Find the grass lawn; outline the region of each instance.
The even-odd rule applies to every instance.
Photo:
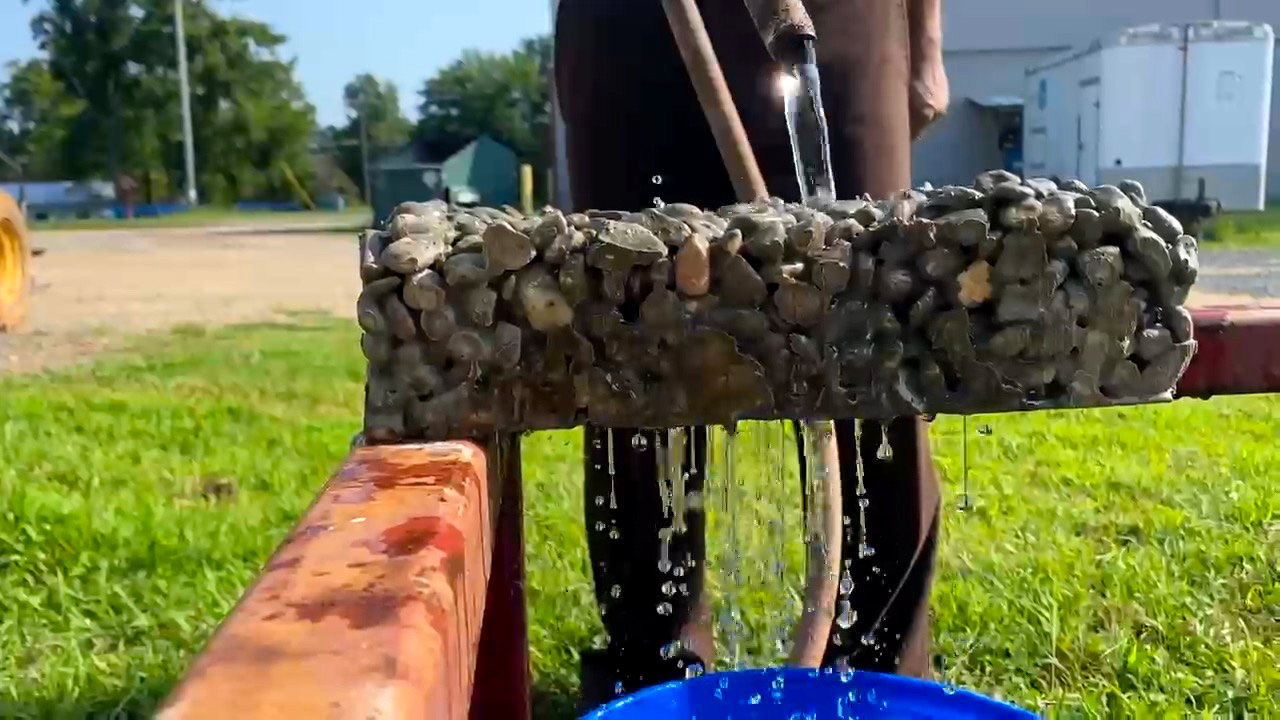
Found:
[[[46,375],[0,377],[0,717],[147,717],[342,456],[359,422],[361,364],[354,331],[346,322],[306,319],[294,326],[251,326],[211,331],[189,329],[140,341],[137,352]],[[1280,397],[1252,397],[1135,408],[970,418],[968,474],[977,509],[954,512],[962,470],[960,418],[939,418],[934,439],[948,492],[938,581],[934,593],[936,651],[946,657],[946,676],[955,683],[1066,717],[1200,716],[1265,718],[1280,702],[1280,430]],[[576,685],[576,651],[598,635],[582,538],[579,434],[547,433],[525,440],[533,667],[544,714],[566,716]],[[753,425],[737,443],[737,466],[749,494],[736,500],[749,520],[739,524],[748,575],[766,576],[777,553],[766,528],[784,493],[766,457],[768,431]],[[752,634],[763,637],[788,604],[760,583],[737,595]],[[794,540],[785,546],[795,574],[799,555]],[[764,642],[746,643],[748,653],[761,652]]]
[[[1224,213],[1214,220],[1205,229],[1201,248],[1280,248],[1280,206],[1271,206],[1260,212],[1232,212]]]
[[[125,220],[109,218],[59,219],[31,222],[32,230],[84,230],[146,228],[176,228],[230,225],[263,225],[287,223],[330,224],[336,229],[351,230],[367,227],[370,216],[370,208],[362,206],[350,207],[340,212],[323,210],[290,212],[256,211],[240,211],[230,208],[204,206],[185,212],[161,216],[136,218]]]

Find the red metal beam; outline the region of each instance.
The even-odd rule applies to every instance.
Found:
[[[502,504],[496,523],[492,568],[471,699],[470,720],[528,720],[531,716],[530,662],[528,644],[526,599],[524,591],[525,573],[522,513],[522,482],[519,440],[513,439],[505,446],[500,458],[494,460],[502,475]]]
[[[1191,310],[1199,349],[1177,387],[1176,396],[1204,398],[1222,394],[1280,393],[1280,303],[1271,302],[1244,306],[1202,307]]]
[[[192,665],[159,716],[165,720],[341,718],[465,718],[468,713],[493,550],[492,516],[499,513],[484,450],[469,442],[355,448]],[[518,515],[518,499],[507,511]]]

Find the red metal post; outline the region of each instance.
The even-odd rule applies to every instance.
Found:
[[[1248,306],[1210,307],[1192,309],[1198,350],[1178,385],[1176,393],[1179,397],[1208,397],[1221,394],[1280,393],[1280,303],[1272,302]]]
[[[495,472],[500,474],[502,505],[496,522],[492,569],[471,699],[470,720],[528,720],[531,716],[530,665],[529,661],[522,512],[522,483],[519,435],[507,440],[495,460]]]
[[[469,707],[493,550],[491,489],[485,451],[470,442],[355,448],[192,665],[158,717],[167,720],[341,718],[465,718]]]

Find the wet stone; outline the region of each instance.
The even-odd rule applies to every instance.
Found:
[[[357,301],[361,351],[368,361],[365,436],[367,442],[483,436],[496,431],[568,427],[587,421],[626,428],[697,425],[749,418],[893,417],[918,413],[992,411],[1166,399],[1195,349],[1189,312],[1182,306],[1198,273],[1197,246],[1172,219],[1129,190],[1019,179],[997,170],[964,187],[903,191],[876,202],[866,197],[807,206],[774,199],[716,209],[677,203],[652,208],[565,214],[548,207],[526,217],[512,208],[452,208],[438,202],[402,206],[384,230],[360,234],[358,268],[364,287]]]

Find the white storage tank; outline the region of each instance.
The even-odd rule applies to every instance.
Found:
[[[1089,184],[1114,183],[1126,178],[1141,181],[1152,201],[1190,200],[1202,194],[1230,211],[1264,208],[1275,36],[1270,26],[1262,23],[1216,21],[1177,25],[1152,25],[1126,30],[1114,39],[1028,69],[1023,124],[1026,175],[1076,177]]]

